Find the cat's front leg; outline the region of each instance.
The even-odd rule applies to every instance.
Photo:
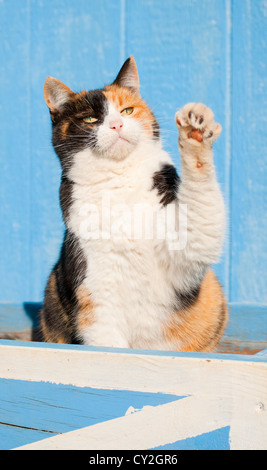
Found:
[[[213,112],[202,103],[189,103],[176,113],[175,120],[180,133],[178,141],[181,158],[182,180],[179,189],[178,202],[187,205],[187,243],[185,254],[187,258],[205,265],[218,261],[222,248],[224,236],[225,215],[223,198],[217,181],[213,159],[212,145],[221,133],[221,125],[215,122]]]
[[[182,163],[182,169],[184,177],[194,178],[198,180],[205,179],[212,176],[214,168],[213,161],[212,145],[219,136],[222,130],[221,125],[214,121],[214,115],[211,109],[201,103],[189,103],[176,113],[175,118],[176,123],[179,130],[179,138],[178,140]]]

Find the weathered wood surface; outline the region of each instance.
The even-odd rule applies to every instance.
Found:
[[[1,0],[0,5],[0,124],[0,225],[1,254],[0,267],[0,338],[37,339],[36,302],[42,301],[45,284],[50,270],[57,258],[63,234],[63,228],[58,199],[60,168],[50,144],[51,135],[49,114],[43,100],[43,84],[47,75],[55,76],[74,89],[96,88],[112,81],[124,60],[133,53],[139,68],[142,94],[154,111],[162,127],[165,145],[179,168],[177,133],[173,120],[176,109],[190,101],[203,101],[214,110],[216,118],[223,126],[223,133],[215,147],[215,162],[228,209],[229,229],[221,262],[215,268],[232,307],[230,322],[220,345],[220,351],[254,353],[266,348],[267,260],[267,219],[266,150],[266,0],[236,0],[152,0],[122,0],[118,2],[81,0]],[[94,350],[87,348],[11,343],[1,342],[0,355],[1,436],[3,447],[18,447],[25,444],[49,448],[78,446],[115,448],[118,444],[124,447],[204,448],[211,445],[226,448],[266,448],[266,354],[250,356],[175,354]],[[95,419],[93,396],[103,405],[113,391],[111,410]],[[57,427],[54,414],[48,419],[48,409],[58,413]],[[88,414],[79,408],[78,402],[89,410]],[[142,410],[131,414],[132,406]],[[136,404],[138,392],[141,403]]]
[[[37,343],[22,343],[2,340],[0,344],[0,378],[2,423],[1,428],[3,443],[8,429],[9,433],[8,441],[12,448],[37,449],[136,449],[169,448],[175,449],[195,447],[233,449],[267,449],[267,357],[145,351],[111,349]]]

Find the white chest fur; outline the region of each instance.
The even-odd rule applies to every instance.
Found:
[[[173,290],[168,274],[167,266],[161,263],[159,251],[166,250],[166,241],[155,239],[155,217],[151,226],[143,225],[145,212],[150,210],[155,213],[164,210],[159,204],[157,192],[152,189],[154,172],[159,170],[162,163],[171,163],[170,157],[162,150],[158,143],[138,149],[126,160],[117,162],[106,160],[96,161],[89,152],[83,152],[77,155],[69,176],[74,181],[73,200],[67,226],[79,239],[88,265],[84,283],[91,294],[95,309],[94,313],[96,320],[92,326],[83,332],[83,340],[86,344],[128,347],[153,347],[153,342],[158,338],[172,298]]]

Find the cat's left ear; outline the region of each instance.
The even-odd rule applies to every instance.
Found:
[[[139,93],[139,78],[136,64],[135,59],[131,55],[125,62],[122,67],[113,84],[124,87],[128,87],[132,89],[134,91],[138,93]]]
[[[76,94],[62,82],[52,77],[47,77],[44,86],[44,98],[46,103],[49,108],[51,115],[52,120],[55,120],[55,117],[61,113],[63,109],[65,104]]]

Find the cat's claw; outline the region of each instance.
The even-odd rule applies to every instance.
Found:
[[[187,103],[182,109],[178,110],[175,116],[175,121],[180,133],[180,137],[182,140],[186,140],[193,143],[212,145],[215,140],[219,137],[222,129],[221,125],[214,121],[214,115],[211,109],[201,103]]]

